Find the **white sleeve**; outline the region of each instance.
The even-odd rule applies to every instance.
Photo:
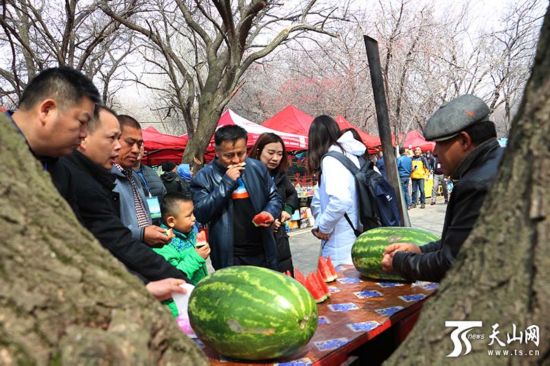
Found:
[[[315,220],[317,220],[317,216],[318,216],[320,212],[320,208],[319,189],[315,190],[314,195],[312,198],[312,201],[310,207],[312,214]]]
[[[331,157],[325,157],[322,162],[322,184],[328,199],[325,210],[320,214],[316,223],[322,233],[332,233],[339,220],[341,220],[345,213],[350,212],[353,205],[353,201],[352,192],[355,192],[355,181],[351,172],[338,161]]]

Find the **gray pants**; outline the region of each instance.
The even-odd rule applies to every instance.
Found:
[[[444,175],[443,174],[435,175],[434,173],[433,180],[433,185],[431,198],[431,202],[434,203],[436,202],[436,198],[438,190],[440,184],[442,185],[443,193],[443,194],[445,201],[448,201],[448,194],[447,185],[444,179]]]

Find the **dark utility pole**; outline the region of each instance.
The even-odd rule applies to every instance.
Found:
[[[401,225],[410,227],[411,225],[405,201],[402,193],[400,181],[397,169],[395,152],[393,148],[391,136],[391,129],[389,121],[388,111],[380,61],[378,45],[376,40],[368,36],[364,35],[364,39],[367,55],[374,97],[376,110],[379,133],[382,145],[384,159],[384,163],[388,181],[392,186],[400,203],[399,205],[401,217]]]

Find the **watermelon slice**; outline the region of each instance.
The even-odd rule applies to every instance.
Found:
[[[330,292],[319,271],[313,273],[319,285],[323,290],[324,294],[328,297],[326,298],[330,297]]]
[[[327,265],[329,268],[331,272],[331,273],[336,280],[338,278],[337,273],[334,267],[331,259],[329,255],[327,258]]]
[[[253,217],[252,222],[256,227],[263,225],[269,225],[274,222],[274,218],[273,217],[270,213],[263,211]]]
[[[318,267],[317,269],[321,276],[324,282],[331,282],[335,280],[336,280],[336,276],[332,274],[332,273],[327,263],[326,257],[320,256],[318,260]]]
[[[201,247],[207,244],[207,234],[205,230],[203,229],[198,232],[196,238],[196,248]]]
[[[316,277],[313,273],[309,273],[306,279],[305,287],[310,293],[314,299],[316,303],[321,303],[327,299],[327,295],[325,294],[323,289],[320,286]]]
[[[306,277],[296,268],[294,268],[294,278],[304,286],[306,286]]]

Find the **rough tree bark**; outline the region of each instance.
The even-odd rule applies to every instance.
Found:
[[[550,148],[550,8],[546,15],[539,42],[536,58],[520,110],[512,126],[508,148],[505,154],[498,179],[483,207],[480,219],[464,246],[454,267],[441,284],[437,295],[427,303],[417,324],[406,340],[388,361],[388,365],[436,365],[444,361],[475,365],[492,364],[550,364],[550,319],[548,312],[550,308],[550,229]],[[516,324],[518,332],[530,325],[539,325],[540,332],[539,356],[519,357],[490,357],[487,353],[492,324],[499,324],[499,339],[506,343],[508,333],[512,334],[513,324]],[[445,358],[454,348],[449,336],[453,328],[444,328],[447,320],[483,321],[483,329],[473,329],[472,333],[485,333],[485,340],[472,341],[472,352],[455,359]],[[533,342],[527,347],[516,342],[508,347],[533,351]]]
[[[144,286],[98,243],[89,232],[80,225],[64,200],[58,195],[47,174],[41,168],[12,127],[0,123],[0,364],[63,364],[70,365],[83,364],[144,365],[169,364],[206,365],[203,353],[178,328],[166,309],[145,291]]]

